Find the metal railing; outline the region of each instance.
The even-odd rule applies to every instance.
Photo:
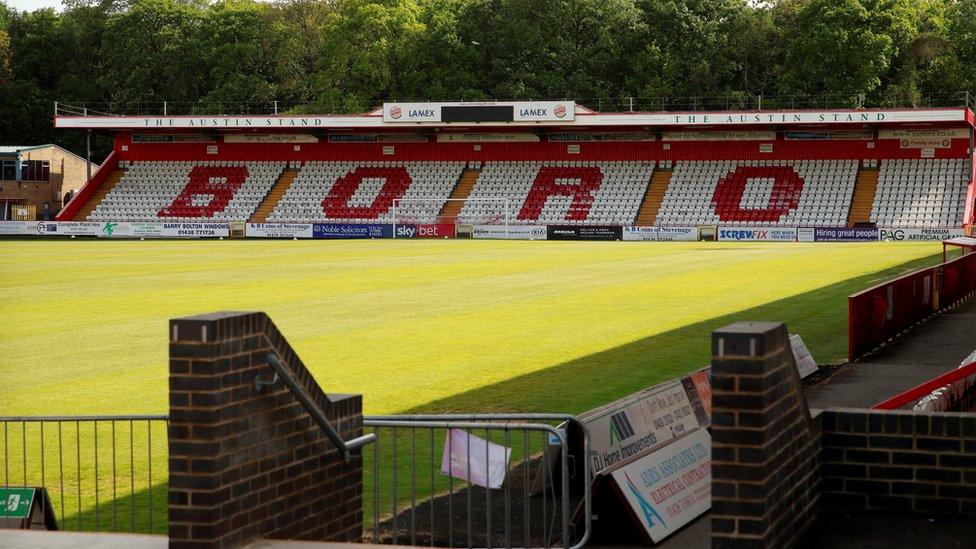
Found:
[[[746,93],[732,93],[719,95],[642,97],[625,95],[610,97],[492,99],[480,98],[390,98],[385,101],[428,102],[559,100],[574,100],[577,104],[601,112],[644,112],[760,110],[911,108],[976,107],[976,97],[967,90],[940,94],[899,94],[880,97],[868,97],[862,94],[761,95]],[[310,101],[276,100],[241,102],[123,102],[54,103],[54,114],[60,116],[173,116],[327,114],[361,114],[377,107],[383,100],[378,99],[372,103],[333,101]]]
[[[368,542],[448,547],[584,547],[590,535],[591,501],[590,486],[589,447],[588,431],[574,416],[547,414],[449,414],[439,415],[368,416],[363,425],[378,437],[371,453],[365,455],[364,472],[368,472],[364,484],[365,509],[364,538]],[[492,445],[506,456],[500,478],[491,478]],[[569,444],[566,425],[582,434],[582,453],[577,460]],[[570,519],[579,508],[582,531],[573,533]],[[462,475],[452,474],[454,458],[460,461]],[[484,471],[484,479],[470,480],[475,471]],[[481,441],[483,449],[471,440]]]
[[[88,416],[0,417],[0,426],[3,448],[2,482],[4,486],[46,488],[61,529],[81,531],[122,531],[159,534],[167,531],[167,490],[164,483],[168,478],[167,415],[120,415],[116,416]]]

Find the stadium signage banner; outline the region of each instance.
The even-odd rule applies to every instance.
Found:
[[[510,142],[536,142],[540,141],[539,136],[533,133],[438,133],[436,140],[439,143],[473,143]]]
[[[879,231],[877,228],[841,227],[816,227],[814,230],[814,239],[818,242],[858,242],[877,241],[879,237]]]
[[[586,425],[590,433],[591,445],[591,458],[594,474],[604,471],[653,449],[667,444],[702,425],[684,384],[678,379],[644,390],[581,415],[579,419]]]
[[[472,238],[479,239],[503,239],[526,240],[545,240],[547,237],[547,230],[545,226],[516,226],[494,225],[475,225],[472,229]]]
[[[225,223],[195,222],[173,223],[147,222],[99,222],[100,230],[97,236],[121,238],[206,238],[229,237],[229,225]]]
[[[622,226],[547,226],[547,240],[589,240],[610,241],[622,239]]]
[[[329,134],[328,139],[330,143],[373,143],[377,142],[388,143],[429,142],[429,137],[425,135],[413,133],[394,133],[392,134]]]
[[[774,228],[770,227],[758,228],[745,227],[725,228],[720,227],[718,235],[718,241],[770,241],[793,242],[797,240],[797,229],[793,228]]]
[[[446,123],[457,122],[466,123],[482,121],[478,119],[479,114],[484,114],[492,117],[490,121],[502,123],[509,122],[567,122],[575,119],[575,101],[532,101],[530,102],[470,102],[428,103],[383,103],[383,123]],[[462,118],[471,117],[463,120],[452,117],[455,113]]]
[[[936,228],[880,228],[880,240],[897,242],[904,241],[940,241],[961,236],[965,236],[965,230],[961,228],[944,228],[940,229]]]
[[[701,132],[671,132],[665,133],[662,137],[662,141],[719,141],[734,140],[738,141],[749,140],[755,140],[770,141],[775,140],[776,134],[774,131],[717,131],[710,132],[705,131]]]
[[[786,140],[871,140],[875,137],[872,131],[816,131],[802,132],[795,131],[791,132],[785,132],[784,136]]]
[[[70,236],[99,236],[101,233],[102,223],[96,222],[46,222],[38,225],[38,232],[41,234],[54,234]],[[43,231],[41,225],[44,225]]]
[[[310,134],[226,134],[223,139],[225,143],[318,143],[319,139],[315,136]]]
[[[552,133],[547,136],[549,142],[614,142],[653,141],[657,140],[655,134],[651,132],[613,132],[611,133]]]
[[[969,130],[961,128],[948,129],[920,130],[885,130],[879,131],[879,138],[888,139],[898,139],[901,149],[926,149],[951,148],[951,139],[969,139]]]
[[[649,241],[666,242],[689,241],[696,241],[698,232],[696,227],[653,227],[642,226],[638,227],[622,227],[622,240],[627,241]]]
[[[801,227],[797,229],[797,242],[815,242],[815,228],[811,227]]]
[[[35,221],[2,221],[0,224],[0,235],[13,236],[17,236],[38,235],[39,222]]]
[[[313,224],[267,223],[247,223],[245,237],[264,238],[313,238]]]
[[[692,433],[669,445],[613,471],[611,475],[619,495],[629,504],[648,538],[656,544],[711,508],[711,440],[707,429],[698,429]]]
[[[395,238],[454,238],[456,235],[456,226],[451,223],[442,223],[440,224],[399,224],[395,226],[394,235]]]
[[[131,139],[133,143],[149,143],[153,144],[176,143],[211,143],[216,142],[216,138],[208,135],[198,134],[134,134]]]
[[[318,239],[358,239],[391,238],[393,235],[393,226],[381,224],[325,224],[317,223],[312,226],[312,237]]]

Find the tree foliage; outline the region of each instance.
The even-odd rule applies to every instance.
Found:
[[[0,142],[30,143],[50,140],[76,146],[80,138],[50,128],[53,101],[111,103],[116,107],[166,103],[183,112],[229,112],[278,100],[284,109],[347,112],[364,111],[388,99],[447,100],[574,98],[597,107],[598,102],[633,97],[648,98],[834,95],[852,104],[868,106],[969,90],[976,96],[976,0],[431,0],[281,0],[272,4],[249,0],[65,0],[64,11],[17,12],[0,1],[0,119]]]

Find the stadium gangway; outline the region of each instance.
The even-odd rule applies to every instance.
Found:
[[[371,457],[372,525],[370,542],[446,545],[450,547],[561,547],[575,549],[585,546],[590,537],[592,516],[590,441],[588,428],[572,414],[429,414],[364,416],[364,427],[371,427],[378,438]],[[575,432],[582,433],[582,498],[580,502],[584,529],[575,541],[570,529],[572,499],[569,439],[570,423]],[[491,483],[492,446],[496,452],[505,451],[504,474]],[[516,473],[521,471],[521,501],[522,513],[515,512],[511,473]],[[456,451],[452,446],[455,433],[460,437],[461,476],[454,471]],[[472,462],[480,460],[486,475],[481,480],[471,481]],[[484,511],[475,509],[475,486],[483,487]],[[509,459],[521,437],[521,462],[510,467]],[[399,489],[409,484],[409,505],[400,508]],[[418,499],[418,462],[428,469]],[[483,444],[485,454],[472,456],[472,436]],[[542,514],[538,521],[539,535],[533,532],[532,507]],[[455,536],[455,518],[466,521],[465,529]],[[533,446],[530,433],[542,434],[542,443]],[[558,464],[550,463],[554,446],[559,448]],[[447,517],[437,517],[436,507],[443,509],[446,498]],[[455,499],[464,497],[463,510],[456,512]],[[560,535],[555,537],[552,526],[557,519],[557,508]],[[434,450],[439,439],[445,441],[441,454]],[[435,482],[437,469],[447,477]],[[446,535],[436,532],[446,522]],[[400,469],[405,466],[409,467],[404,480]],[[558,465],[558,476],[551,472],[552,465]],[[400,452],[402,445],[407,447],[405,458]],[[390,492],[381,492],[386,483]],[[429,526],[430,532],[417,532]],[[385,483],[382,473],[390,474]],[[551,513],[547,504],[551,495]],[[485,435],[478,438],[472,431]],[[559,481],[558,506],[556,490]]]

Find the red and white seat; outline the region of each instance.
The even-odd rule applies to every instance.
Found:
[[[900,159],[882,161],[871,217],[879,226],[905,228],[945,228],[958,227],[962,224],[965,206],[965,200],[971,168],[968,159]]]
[[[194,221],[207,220],[220,221],[247,220],[267,194],[285,167],[285,162],[180,161],[143,161],[126,164],[124,173],[116,185],[94,209],[87,219],[93,221]]]
[[[676,164],[655,224],[663,226],[691,226],[701,224],[764,226],[842,226],[846,224],[857,176],[858,164],[857,160],[739,161],[716,160],[712,161],[683,161]]]
[[[631,225],[636,217],[655,166],[653,162],[608,161],[604,162],[550,162],[512,161],[486,163],[469,197],[460,212],[457,222],[470,224],[487,223],[504,205],[500,201],[508,201],[508,222],[514,224]]]
[[[464,162],[397,162],[377,161],[355,162],[313,162],[305,163],[287,191],[267,219],[271,222],[393,223],[394,218],[393,202],[397,202],[397,222],[433,223],[456,185],[464,168]]]

